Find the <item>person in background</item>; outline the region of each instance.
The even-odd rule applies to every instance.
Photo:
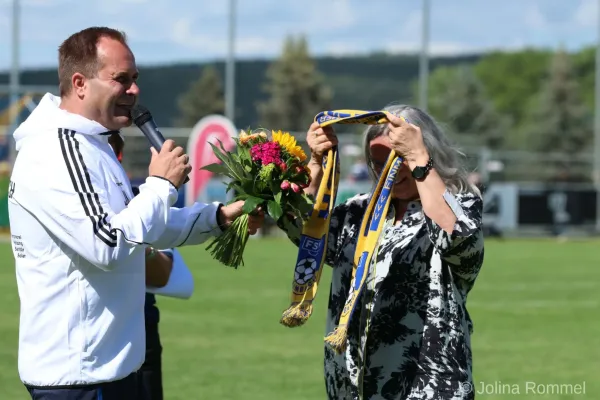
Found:
[[[8,203],[8,199],[11,194],[12,186],[10,183],[11,165],[6,161],[0,161],[0,234],[8,234],[10,231],[9,227],[10,223],[9,218]]]
[[[138,372],[138,400],[160,400],[164,399],[162,373],[162,346],[159,331],[160,314],[156,302],[156,298],[154,294],[146,292],[144,309],[146,340],[146,353],[144,362]],[[146,250],[146,286],[161,288],[167,285],[173,266],[173,249],[167,249],[157,250],[149,246]],[[109,143],[112,147],[119,162],[123,161],[125,142],[119,133],[112,133],[109,139]],[[139,187],[133,185],[132,190],[134,196],[139,195]]]
[[[357,159],[350,169],[349,174],[349,180],[357,182],[369,181],[370,177],[368,166],[363,159]]]
[[[156,302],[156,298],[154,294],[146,292],[145,297],[145,305],[144,309],[146,337],[146,353],[144,362],[138,371],[138,381],[139,385],[138,400],[163,400],[164,396],[163,391],[162,364],[162,346],[160,338],[159,329],[160,314]],[[167,285],[173,267],[174,249],[167,249],[157,250],[149,246],[146,250],[146,285],[154,287],[161,288]],[[134,193],[138,190],[134,186]]]

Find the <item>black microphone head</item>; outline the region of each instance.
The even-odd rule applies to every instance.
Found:
[[[139,127],[147,122],[152,119],[152,115],[146,107],[140,104],[136,104],[131,111],[131,116],[135,125]]]

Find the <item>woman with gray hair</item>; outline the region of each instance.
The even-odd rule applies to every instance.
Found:
[[[368,126],[365,135],[365,157],[376,179],[393,150],[405,160],[397,174],[392,193],[392,203],[366,278],[365,289],[348,328],[346,350],[340,354],[325,346],[325,368],[326,388],[328,399],[426,399],[445,400],[474,399],[471,344],[472,322],[466,308],[467,296],[473,286],[483,262],[484,244],[481,226],[482,212],[482,199],[478,190],[469,183],[466,171],[460,164],[460,153],[452,147],[434,120],[423,111],[410,106],[396,105],[385,109],[391,113],[388,124]],[[335,207],[331,216],[326,263],[333,267],[331,288],[327,317],[327,333],[332,332],[337,325],[353,281],[354,254],[362,218],[366,210],[369,194],[360,194]],[[323,155],[338,142],[332,129],[314,123],[306,134],[311,153],[310,164],[312,183],[305,191],[315,196],[323,174],[321,166]],[[289,236],[297,244],[299,238]]]

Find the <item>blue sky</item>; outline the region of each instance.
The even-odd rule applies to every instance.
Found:
[[[128,34],[139,65],[223,58],[227,50],[227,0],[221,0],[90,0],[22,0],[21,65],[26,68],[56,67],[57,47],[71,33],[92,25],[105,25],[125,30]],[[257,0],[238,0],[237,52],[240,57],[275,57],[280,51],[281,43],[286,34],[306,33],[313,54],[337,54],[360,53],[382,50],[404,52],[418,50],[421,25],[421,0]],[[431,52],[437,54],[452,54],[493,49],[515,49],[531,46],[579,48],[593,44],[596,39],[597,0],[431,0]],[[0,0],[0,70],[6,70],[10,65],[11,0]]]

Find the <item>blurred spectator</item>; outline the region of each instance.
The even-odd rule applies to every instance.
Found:
[[[5,135],[0,135],[0,162],[8,162],[10,158],[10,143],[9,138],[8,136],[4,134]]]
[[[160,312],[158,308],[154,294],[146,292],[144,312],[145,318],[146,348],[145,361],[137,372],[139,385],[138,400],[162,400],[164,395],[162,381],[162,346],[159,331]],[[167,249],[157,250],[147,246],[146,251],[146,286],[163,287],[168,283],[173,264],[173,249]],[[109,137],[109,142],[113,148],[119,161],[123,160],[124,141],[118,133],[114,133]],[[139,185],[132,185],[132,191],[135,196],[139,194]]]
[[[366,181],[370,179],[369,174],[369,169],[367,163],[362,159],[357,159],[353,165],[351,166],[348,179],[355,182]]]
[[[497,225],[496,221],[497,221],[499,213],[499,205],[495,199],[486,198],[485,193],[487,190],[487,182],[484,181],[480,172],[471,172],[468,176],[468,181],[479,189],[484,199],[483,208],[483,218],[482,225],[484,236],[501,238],[503,236],[502,231]]]
[[[4,233],[9,232],[10,228],[9,227],[8,198],[10,195],[10,179],[11,169],[10,164],[6,161],[1,161],[0,164],[0,232]]]
[[[478,172],[471,172],[468,177],[468,179],[469,183],[470,183],[478,188],[482,194],[483,194],[485,186],[484,186],[481,174]]]
[[[563,241],[567,239],[566,233],[568,224],[571,218],[571,217],[568,211],[568,196],[566,191],[568,183],[574,181],[567,166],[564,165],[559,168],[551,182],[552,191],[548,198],[548,207],[552,212],[553,220],[552,233],[559,241]]]

